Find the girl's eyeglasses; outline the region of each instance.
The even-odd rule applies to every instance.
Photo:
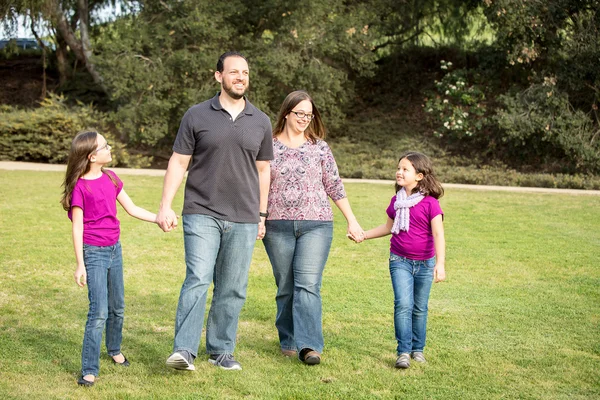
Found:
[[[105,145],[100,147],[101,148],[96,149],[95,152],[98,152],[104,149],[110,150],[112,148],[107,142]]]
[[[308,114],[302,111],[293,111],[292,109],[291,113],[293,113],[300,119],[307,118],[309,121],[313,119],[314,117],[314,115],[312,114]]]

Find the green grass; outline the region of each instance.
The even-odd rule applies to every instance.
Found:
[[[174,315],[184,271],[181,230],[166,235],[155,226],[133,219],[121,211],[127,302],[123,350],[133,364],[128,370],[113,366],[103,349],[100,376],[94,389],[78,388],[75,382],[80,368],[80,349],[87,310],[87,293],[73,282],[74,259],[70,236],[70,222],[58,204],[62,174],[49,172],[0,172],[0,398],[54,399],[59,398],[212,399],[235,398],[262,399],[344,398],[527,399],[596,398],[600,397],[600,272],[597,265],[600,252],[600,197],[449,190],[441,202],[445,212],[448,281],[432,287],[426,356],[430,362],[402,371],[392,368],[395,358],[392,319],[393,299],[387,268],[388,240],[380,239],[357,245],[345,239],[340,213],[336,212],[336,233],[323,284],[325,350],[322,366],[308,367],[280,355],[275,327],[275,284],[263,247],[257,244],[251,269],[248,298],[241,315],[236,355],[245,370],[229,373],[210,366],[201,354],[194,373],[172,371],[163,365],[172,348]],[[365,229],[381,223],[393,189],[386,185],[350,184],[346,185],[355,211]],[[127,191],[137,204],[155,210],[160,198],[162,178],[123,176]],[[182,198],[180,192],[175,205],[180,209]],[[204,353],[204,339],[199,353]]]

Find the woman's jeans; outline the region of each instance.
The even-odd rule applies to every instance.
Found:
[[[92,375],[97,376],[99,372],[99,363],[102,335],[106,326],[106,335],[105,340],[108,356],[115,356],[121,353],[122,332],[124,313],[124,285],[121,243],[117,242],[114,246],[99,246],[83,245],[84,260],[87,277],[89,308],[85,329],[82,352],[82,375]]]
[[[266,225],[266,233],[263,242],[271,263],[278,290],[276,297],[277,310],[276,321],[281,348],[285,350],[301,350],[307,347],[321,353],[324,345],[322,329],[322,307],[320,291],[323,272],[328,257],[333,235],[333,221],[289,220],[267,220]]]
[[[206,305],[208,289],[214,282],[213,295],[206,328],[206,349],[208,354],[233,354],[235,348],[239,314],[245,301],[248,281],[248,273],[258,230],[258,223],[235,223],[200,214],[183,214],[183,222],[186,268],[186,277],[181,289],[175,323],[174,352],[184,350],[196,356],[199,348]]]
[[[394,294],[394,322],[396,339],[398,343],[397,354],[416,352],[422,352],[425,346],[429,295],[433,280],[433,272],[435,264],[435,257],[427,260],[413,260],[391,253],[389,261],[390,272]]]

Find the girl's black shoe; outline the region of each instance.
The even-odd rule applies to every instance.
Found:
[[[94,385],[95,382],[93,381],[89,381],[84,379],[82,375],[77,381],[78,385],[86,387],[90,387]]]
[[[111,357],[113,363],[124,367],[129,367],[130,365],[130,363],[127,358],[126,358],[123,353],[124,361],[120,363],[114,360],[115,359]]]

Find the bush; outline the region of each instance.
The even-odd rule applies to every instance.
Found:
[[[466,70],[459,70],[451,71],[452,63],[442,60],[440,68],[447,72],[441,81],[435,81],[437,93],[430,93],[425,104],[426,112],[432,116],[436,129],[432,132],[436,137],[445,138],[449,142],[455,143],[460,140],[480,133],[486,122],[485,114],[486,110],[484,92],[476,85],[469,85]]]
[[[560,165],[562,172],[576,173],[574,172],[595,173],[600,172],[600,145],[597,139],[600,130],[585,113],[580,110],[574,110],[569,101],[568,96],[556,87],[556,78],[547,76],[542,84],[533,84],[521,93],[502,95],[498,97],[504,107],[497,111],[496,121],[502,130],[502,140],[519,149],[520,156],[539,165],[556,163]]]
[[[115,166],[149,166],[148,158],[130,155],[126,150],[123,144],[116,142],[107,122],[106,114],[96,111],[92,106],[80,105],[70,108],[66,106],[64,96],[51,95],[42,102],[40,107],[33,110],[25,110],[7,106],[0,107],[0,160],[9,161],[22,161],[52,163],[66,163],[70,148],[71,142],[76,133],[84,129],[94,129],[102,133],[113,146],[112,152]]]
[[[521,173],[513,169],[501,166],[485,166],[481,168],[470,166],[441,165],[436,168],[436,174],[443,183],[449,183],[502,186],[532,187],[547,188],[600,190],[600,177],[591,175],[577,174],[572,175],[564,174],[546,174],[542,173],[530,174]]]

